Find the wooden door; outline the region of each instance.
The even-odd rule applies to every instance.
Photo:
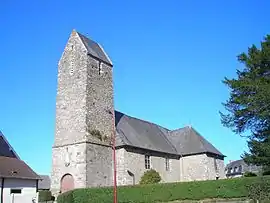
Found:
[[[68,191],[74,189],[74,180],[72,175],[71,174],[67,174],[63,176],[61,180],[61,193],[67,192]]]

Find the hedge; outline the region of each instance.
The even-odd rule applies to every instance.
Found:
[[[38,197],[39,202],[43,202],[50,201],[53,199],[51,191],[44,190],[40,190],[39,193],[39,199]]]
[[[149,185],[125,186],[118,187],[118,203],[144,203],[165,202],[177,200],[197,200],[219,198],[229,199],[230,198],[240,198],[248,196],[248,186],[258,180],[258,177],[246,177],[244,178],[239,178],[219,180],[207,181],[181,182],[183,183],[169,183]],[[106,188],[94,188],[76,189],[60,195],[57,200],[58,203],[111,203],[113,199],[113,190],[110,186]],[[269,177],[264,177],[269,180]]]

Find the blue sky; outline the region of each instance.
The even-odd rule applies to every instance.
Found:
[[[77,2],[73,1],[26,1],[2,1],[0,9],[1,29],[0,40],[1,44],[0,55],[1,68],[0,89],[1,96],[0,103],[0,128],[19,155],[38,173],[49,174],[51,170],[51,149],[53,142],[54,134],[57,64],[69,35],[73,28],[102,44],[114,63],[115,106],[119,110],[130,115],[154,122],[171,129],[179,128],[190,124],[227,156],[225,161],[238,159],[246,148],[245,139],[240,137],[221,125],[219,111],[224,109],[221,103],[228,99],[229,91],[221,82],[224,77],[234,77],[237,68],[242,67],[237,61],[236,56],[247,49],[253,43],[258,44],[266,34],[270,34],[270,24],[269,1],[236,1],[232,0],[224,1],[198,1],[192,0],[150,1],[94,1],[90,0]]]

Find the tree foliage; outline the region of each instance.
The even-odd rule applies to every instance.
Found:
[[[223,82],[230,90],[230,98],[223,104],[227,112],[225,113],[221,113],[221,120],[223,125],[232,129],[236,133],[242,135],[246,132],[248,139],[249,152],[245,152],[243,155],[244,160],[248,163],[259,165],[268,166],[270,165],[270,35],[267,35],[261,43],[260,49],[253,45],[247,49],[247,53],[243,53],[238,56],[238,61],[245,66],[242,70],[237,70],[237,79],[229,79],[225,77]]]
[[[245,172],[244,175],[244,177],[254,177],[258,175],[252,172]]]
[[[253,200],[258,201],[263,203],[264,202],[266,203],[270,201],[270,183],[269,179],[266,179],[261,177],[261,178],[258,179],[251,184],[249,185],[247,185],[248,193],[248,197]]]

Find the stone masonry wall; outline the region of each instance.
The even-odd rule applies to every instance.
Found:
[[[121,148],[116,150],[116,157],[117,163],[116,161],[117,167],[117,184],[120,185],[126,185],[128,183],[130,186],[132,183],[132,179],[130,183],[130,181],[126,169],[125,158],[126,150],[123,148]]]
[[[198,155],[186,156],[182,158],[184,160],[181,162],[182,166],[181,167],[183,171],[182,172],[183,176],[182,177],[182,181],[204,180],[206,180],[208,179],[208,166],[207,164],[208,162],[206,154],[202,154]]]
[[[220,179],[224,179],[225,177],[225,171],[224,160],[220,159],[221,158],[216,158],[213,156],[208,155],[207,158],[208,156],[208,169],[209,173],[208,178],[211,179],[216,179],[217,176]],[[214,160],[215,162],[215,158],[216,160],[217,169],[216,171]]]
[[[112,136],[114,125],[114,117],[113,86],[112,71],[112,67],[98,61],[90,57],[89,56],[87,64],[87,97],[86,101],[87,109],[87,116],[86,120],[88,132],[86,133],[90,134],[92,130],[97,130],[101,132],[102,137],[106,139],[105,143],[110,144],[110,139]],[[88,136],[88,141],[93,141],[95,142],[100,141],[96,137]]]
[[[225,178],[224,169],[224,160],[217,158],[216,161],[218,170],[216,171],[214,163],[214,157],[204,154],[195,155],[187,156],[181,158],[173,156],[169,157],[170,167],[169,171],[166,171],[165,164],[165,160],[166,154],[149,152],[145,150],[140,149],[128,148],[121,148],[117,150],[117,181],[118,185],[132,185],[135,181],[135,184],[139,184],[140,179],[143,174],[147,169],[145,169],[145,154],[149,154],[151,161],[151,168],[157,170],[161,176],[163,182],[176,182],[183,181],[206,180],[215,180],[217,176],[221,179]],[[130,174],[134,175],[134,180],[133,178]],[[132,172],[129,174],[128,171]]]
[[[53,149],[53,155],[52,153],[53,161],[53,167],[51,177],[51,188],[53,193],[58,193],[60,190],[60,185],[62,177],[66,174],[70,174],[73,176],[75,185],[76,188],[85,187],[86,185],[86,163],[85,159],[86,153],[86,146],[85,142],[80,144],[70,145],[67,146],[57,147]],[[70,163],[66,165],[67,161],[68,162]]]
[[[113,171],[112,152],[112,148],[110,147],[99,145],[88,143],[87,142],[86,159],[86,186],[89,187],[111,186],[113,185]]]
[[[87,186],[111,186],[113,183],[113,167],[112,156],[111,139],[114,128],[114,111],[113,90],[112,67],[93,58],[88,57],[87,64],[87,96],[86,101],[87,113],[86,117],[87,133],[87,142],[98,143],[98,145],[89,143],[87,145]],[[101,139],[90,133],[94,130],[100,131]]]
[[[87,75],[87,58],[88,58],[86,50],[76,32],[72,32],[58,65],[58,80],[56,102],[56,119],[55,140],[54,144],[55,146],[74,143],[85,140],[86,128],[86,97]]]
[[[184,181],[205,180],[212,180],[216,179],[217,175],[214,164],[214,158],[205,154],[198,154],[200,155],[196,155],[184,156],[182,159],[181,166],[182,172],[182,176],[181,180]],[[219,159],[217,159],[218,172],[219,179],[224,178],[224,164],[223,160]]]
[[[122,148],[117,150],[117,157],[118,165],[117,163],[118,175],[117,179],[119,185],[132,185],[135,180],[135,184],[139,184],[141,177],[147,169],[145,169],[145,154],[150,155],[150,160],[151,168],[159,172],[162,180],[161,182],[175,182],[180,181],[180,169],[179,158],[176,156],[159,153],[151,152],[145,150],[130,148],[126,150]],[[165,159],[167,156],[169,159],[169,169],[170,170],[166,171]],[[129,170],[134,175],[134,179],[128,172]]]
[[[66,173],[70,173],[73,177],[75,182],[75,187],[84,187],[86,182],[86,144],[81,142],[85,140],[86,118],[86,101],[87,57],[86,50],[76,32],[73,31],[67,43],[58,65],[58,80],[56,102],[56,117],[55,136],[54,145],[52,151],[52,162],[51,185],[52,192],[57,195],[60,190],[61,180]],[[70,163],[68,167],[65,164],[66,160],[70,155]]]

